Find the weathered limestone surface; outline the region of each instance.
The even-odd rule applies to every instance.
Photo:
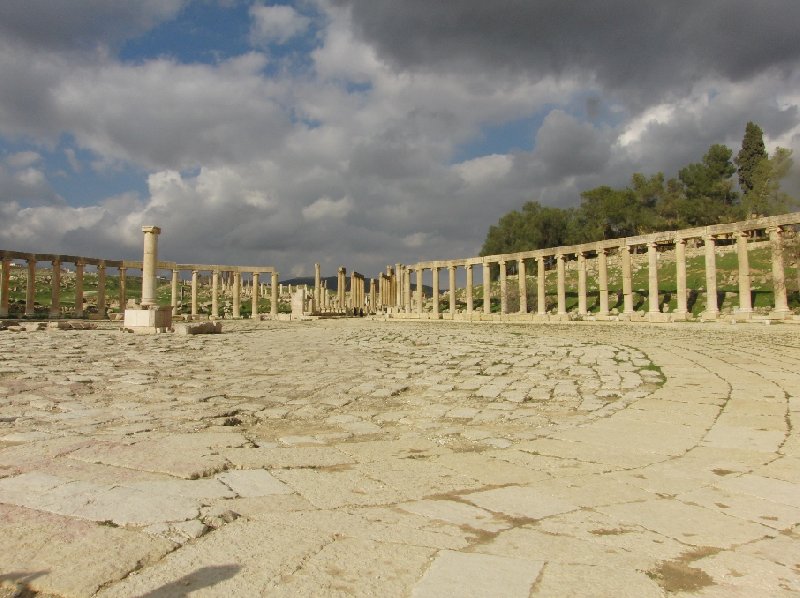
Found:
[[[800,345],[794,325],[585,323],[529,325],[487,323],[360,321],[234,321],[214,335],[125,335],[110,329],[0,331],[0,597],[37,592],[47,596],[235,596],[360,595],[385,596],[790,596],[800,592]]]

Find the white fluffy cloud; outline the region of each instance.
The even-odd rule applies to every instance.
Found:
[[[250,41],[255,45],[274,43],[284,43],[306,31],[310,24],[310,19],[300,14],[290,6],[281,5],[275,6],[265,6],[255,5],[250,8],[250,14],[253,20],[250,32]]]

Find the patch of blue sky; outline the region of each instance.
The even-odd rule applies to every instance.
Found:
[[[137,63],[161,57],[168,57],[185,64],[191,63],[214,64],[242,55],[254,50],[266,52],[270,60],[264,71],[264,76],[276,76],[288,69],[294,72],[308,69],[311,65],[310,52],[320,44],[317,33],[322,24],[320,15],[303,11],[304,16],[310,17],[310,27],[304,34],[296,36],[283,43],[271,43],[265,46],[252,46],[250,39],[251,18],[249,2],[239,2],[229,5],[210,2],[191,2],[173,20],[162,23],[138,38],[128,40],[120,50],[119,58],[124,61]]]
[[[483,156],[495,154],[507,154],[522,151],[530,151],[534,148],[535,136],[551,107],[547,107],[539,110],[533,115],[498,124],[484,125],[477,136],[457,148],[452,159],[452,163],[457,163]]]

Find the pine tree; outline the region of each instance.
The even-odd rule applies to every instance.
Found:
[[[768,157],[763,140],[763,131],[759,126],[752,122],[748,122],[746,128],[741,148],[734,162],[738,167],[738,176],[740,188],[745,196],[752,191],[755,183],[754,178],[761,162],[767,159]]]

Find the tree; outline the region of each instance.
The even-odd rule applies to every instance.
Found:
[[[731,177],[737,170],[731,161],[732,149],[720,144],[713,144],[700,163],[690,164],[679,171],[678,179],[683,183],[685,191],[685,201],[681,209],[687,224],[691,226],[701,226],[734,219],[738,216],[738,212],[734,207],[739,195],[732,189]]]
[[[792,164],[792,150],[778,147],[772,157],[761,160],[752,173],[751,179],[752,187],[742,200],[747,216],[754,215],[758,216],[785,213],[791,208],[797,206],[798,202],[780,189],[780,182],[788,173]]]
[[[740,189],[745,196],[754,189],[756,172],[763,161],[767,159],[768,157],[763,140],[763,131],[759,126],[752,122],[748,122],[746,128],[742,143],[742,146],[735,160],[735,162],[738,167],[738,176]]]

